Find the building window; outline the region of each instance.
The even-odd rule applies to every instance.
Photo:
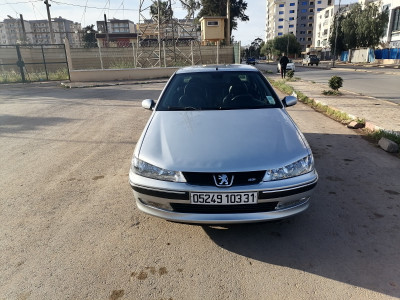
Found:
[[[312,8],[311,7],[310,12],[314,12],[314,9]]]
[[[283,11],[279,11],[279,15],[283,15],[285,13]]]
[[[279,18],[279,22],[283,22],[285,20],[283,18]]]
[[[284,34],[282,32],[278,32],[278,36],[282,36]]]
[[[322,1],[317,1],[317,4],[322,4]]]
[[[313,6],[314,4],[314,2],[310,2],[310,6]]]
[[[290,17],[289,19],[290,21],[294,20],[294,17]]]
[[[219,22],[217,21],[207,21],[207,26],[218,26],[219,24]]]
[[[295,3],[290,3],[290,6],[295,6]]]
[[[400,31],[400,7],[399,7],[393,10],[393,23],[392,32],[396,31]]]
[[[284,4],[279,4],[279,7],[284,7]]]
[[[302,6],[307,5],[309,4],[305,1],[304,1],[300,3],[302,4],[300,5],[304,5]]]
[[[292,14],[296,11],[293,10],[290,10],[289,13]]]
[[[281,25],[278,26],[279,29],[283,29],[283,26]]]
[[[300,34],[306,34],[306,32],[304,31],[300,31]]]
[[[293,28],[295,26],[293,25],[289,25],[289,28]]]
[[[321,11],[323,9],[321,8],[317,8],[317,11]]]
[[[301,13],[306,13],[307,11],[307,9],[301,9]]]

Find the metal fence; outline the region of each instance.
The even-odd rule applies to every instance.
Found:
[[[400,48],[391,48],[389,49],[379,49],[375,50],[375,58],[378,59],[400,59]]]
[[[17,82],[41,81],[58,80],[69,80],[69,71],[65,48],[65,44],[54,44],[50,45],[0,45],[0,83]]]
[[[95,43],[84,47],[77,45],[70,45],[70,53],[72,64],[71,69],[75,70],[94,69],[114,69],[137,68],[168,67],[177,67],[191,65],[216,64],[228,64],[240,62],[240,45],[236,44],[232,46],[204,46],[196,41],[186,41],[178,43],[174,43],[166,41],[159,44],[157,41],[147,41],[138,47],[136,43],[117,44],[113,47],[106,47],[101,44]]]

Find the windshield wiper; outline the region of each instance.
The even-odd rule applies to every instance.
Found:
[[[190,107],[191,106],[183,107],[177,107],[172,106],[168,107],[168,110],[177,111],[181,111],[196,110],[201,110],[200,108]]]

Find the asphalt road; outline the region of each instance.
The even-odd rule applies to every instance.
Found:
[[[368,143],[354,132],[300,104],[290,109],[290,113],[303,131],[313,150],[320,179],[310,208],[304,214],[280,222],[230,226],[201,226],[172,223],[145,215],[136,209],[128,180],[128,172],[133,148],[150,114],[140,107],[140,99],[157,97],[163,84],[133,85],[79,89],[63,89],[45,84],[14,86],[0,85],[0,299],[286,299],[394,299],[400,297],[400,181],[399,160]]]
[[[322,83],[327,85],[330,78],[335,75],[343,78],[343,89],[363,95],[371,96],[377,99],[386,100],[399,104],[400,104],[400,100],[398,83],[400,76],[386,73],[384,72],[391,72],[391,69],[376,69],[371,68],[367,69],[360,69],[356,71],[352,68],[345,69],[343,68],[336,68],[329,69],[319,66],[301,67],[303,66],[296,65],[295,76],[304,80],[313,81],[317,83]],[[256,64],[257,68],[274,72],[276,72],[276,64]],[[400,74],[399,70],[395,70],[396,74]]]

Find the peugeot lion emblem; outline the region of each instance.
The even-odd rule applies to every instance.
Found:
[[[213,175],[216,186],[221,187],[229,187],[232,185],[234,177],[233,175],[223,174],[215,174],[217,175]]]

